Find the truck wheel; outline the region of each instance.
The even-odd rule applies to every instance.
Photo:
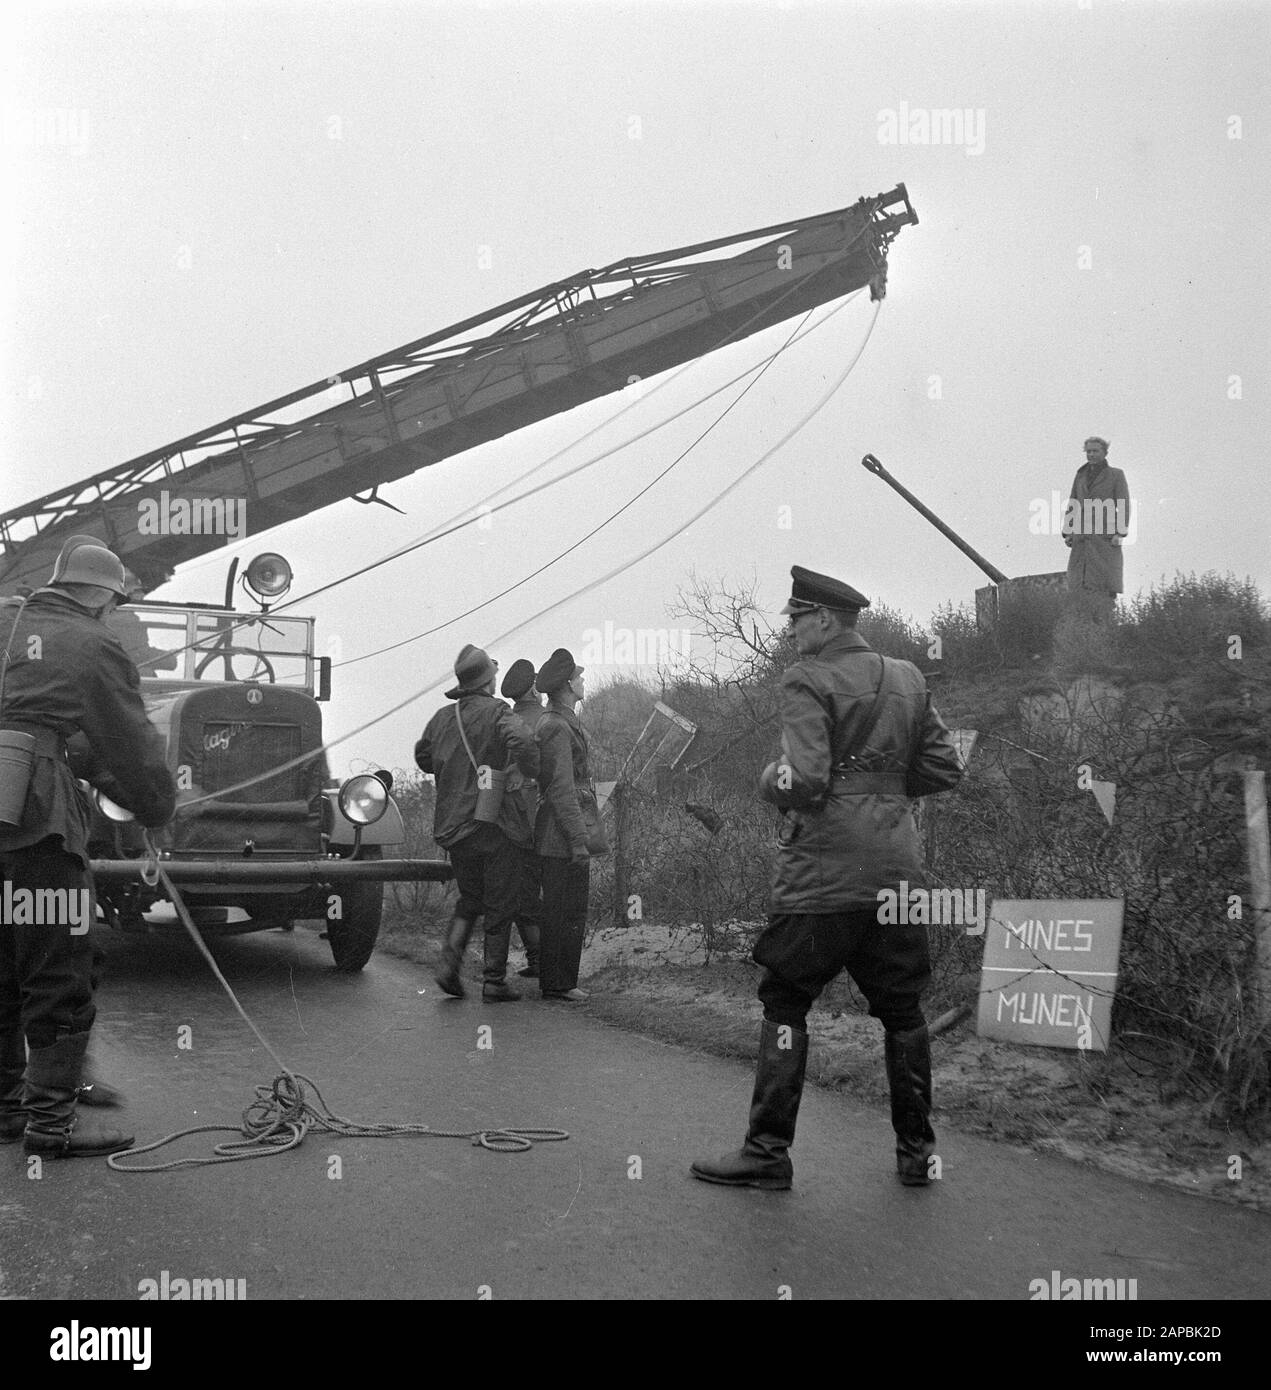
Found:
[[[327,921],[327,936],[337,970],[351,973],[361,971],[372,955],[381,924],[384,888],[382,881],[369,882],[348,882],[331,891],[339,893],[342,900],[342,919]],[[365,847],[360,857],[367,860],[383,858],[379,847]]]

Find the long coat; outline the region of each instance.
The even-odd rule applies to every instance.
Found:
[[[534,842],[539,855],[551,858],[570,858],[572,853],[585,850],[588,825],[584,817],[584,808],[593,809],[587,739],[574,711],[567,703],[550,700],[537,726],[536,738],[541,754],[540,799],[536,820]]]
[[[770,913],[830,913],[877,903],[879,889],[927,883],[922,850],[910,807],[910,798],[952,788],[962,779],[961,765],[950,735],[932,703],[921,672],[908,661],[880,657],[855,630],[832,637],[818,654],[800,660],[785,671],[781,685],[782,759],[764,771],[760,795],[784,811],[771,882]],[[878,691],[878,718],[868,738],[864,737]]]
[[[534,827],[539,801],[538,780],[526,776],[514,765],[509,767],[504,797],[498,821],[499,828],[516,844],[527,849],[533,847]],[[525,697],[516,701],[512,708],[513,715],[522,720],[530,734],[534,734],[545,711],[537,697]]]
[[[1103,593],[1123,592],[1123,554],[1120,543],[1128,534],[1130,522],[1130,496],[1124,471],[1105,464],[1096,475],[1087,463],[1076,472],[1063,524],[1063,536],[1072,538],[1067,573],[1069,591],[1085,589]]]
[[[514,763],[526,777],[537,777],[539,769],[539,752],[525,724],[510,711],[504,702],[485,692],[464,693],[455,704],[441,707],[430,720],[414,749],[417,767],[435,777],[434,841],[446,850],[476,832],[482,823],[475,820],[480,766],[502,771]],[[459,717],[476,765],[470,761],[459,732]]]
[[[132,813],[143,826],[158,827],[173,816],[176,796],[162,738],[146,717],[137,670],[109,628],[67,594],[53,587],[33,593],[20,613],[17,599],[0,604],[0,653],[12,639],[0,713],[0,727],[33,733],[37,737],[36,754],[21,824],[16,828],[0,828],[0,852],[28,847],[51,835],[60,836],[64,850],[88,867],[87,842],[93,807],[75,778],[82,777]]]

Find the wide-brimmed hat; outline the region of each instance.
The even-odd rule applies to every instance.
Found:
[[[540,668],[537,677],[538,689],[549,696],[566,684],[586,669],[576,664],[571,652],[563,648],[558,648]]]
[[[519,699],[527,693],[536,680],[536,673],[532,663],[525,659],[518,659],[510,667],[501,684],[500,692],[503,696],[515,700]]]
[[[484,650],[470,644],[462,649],[454,663],[454,670],[458,685],[445,692],[445,698],[456,699],[463,695],[478,692],[497,675],[497,665]]]

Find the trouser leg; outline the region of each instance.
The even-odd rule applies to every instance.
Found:
[[[754,958],[765,967],[758,991],[764,1012],[748,1128],[741,1150],[718,1158],[696,1160],[689,1169],[695,1177],[718,1184],[784,1190],[792,1185],[793,1166],[788,1153],[794,1139],[808,1056],[807,1011],[829,981],[839,972],[844,941],[834,919],[824,915],[775,915],[755,948]]]
[[[906,1185],[926,1185],[930,1181],[928,1161],[935,1151],[935,1136],[929,1119],[932,1107],[932,1085],[929,1037],[921,1007],[921,996],[930,979],[929,952],[926,929],[918,925],[883,927],[874,937],[863,937],[848,967],[870,1004],[870,1011],[884,1026],[884,1053],[890,1096],[898,1177]]]
[[[540,964],[540,988],[543,994],[565,993],[577,987],[581,953],[588,906],[589,864],[575,864],[568,860],[545,857],[542,862],[543,886],[543,913]]]
[[[519,849],[497,827],[490,827],[484,837],[488,845],[484,853],[484,906],[485,910],[484,977],[485,994],[489,997],[499,994],[510,998],[506,985],[506,972],[512,925],[520,903],[521,879],[521,863]]]
[[[21,1020],[21,998],[17,972],[15,943],[13,933],[6,924],[0,923],[0,1143],[14,1141],[20,1138],[25,1127],[26,1117],[22,1102],[26,1052]],[[3,869],[0,867],[0,886],[3,881]]]
[[[448,849],[458,891],[454,914],[443,943],[441,965],[435,978],[439,988],[449,996],[461,998],[466,995],[461,976],[462,962],[473,927],[482,910],[482,877],[480,856],[466,840]]]
[[[16,1065],[23,1034],[30,1047],[20,1105],[26,1116],[25,1144],[26,1152],[51,1157],[107,1154],[130,1146],[134,1137],[121,1132],[78,1129],[76,1106],[95,1008],[93,1002],[94,962],[90,931],[94,916],[91,883],[79,860],[64,851],[54,839],[0,858],[0,872],[11,886],[11,903],[23,903],[23,920],[12,920],[0,927],[7,939],[0,953],[0,1069],[10,1076]],[[15,1001],[20,1024],[13,1026]]]
[[[541,859],[531,846],[520,848],[520,887],[516,927],[527,956],[527,968],[523,973],[533,977],[539,974],[541,928],[541,904],[542,888]]]
[[[94,1058],[92,1045],[85,1056],[84,1071],[79,1097],[79,1105],[103,1107],[113,1107],[121,1105],[124,1100],[123,1093],[99,1078]],[[100,985],[104,969],[105,952],[94,942],[92,953],[92,965],[90,975],[90,983],[94,998]]]
[[[91,882],[77,859],[60,848],[60,841],[48,840],[24,850],[10,852],[0,860],[0,873],[12,886],[13,904],[24,902],[30,908],[22,916],[42,919],[4,923],[11,980],[16,980],[22,1029],[31,1048],[46,1047],[65,1034],[89,1034],[96,1015],[93,1000],[93,949],[89,933],[93,918]]]
[[[542,912],[540,933],[539,980],[540,990],[544,993],[563,992],[566,987],[560,984],[561,968],[560,960],[563,940],[560,898],[562,890],[561,870],[567,861],[542,856],[541,860]]]

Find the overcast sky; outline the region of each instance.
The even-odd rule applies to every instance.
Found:
[[[623,576],[542,618],[536,615],[666,534],[803,419],[859,349],[875,312],[864,294],[791,349],[663,483],[567,559],[465,622],[381,658],[338,669],[326,733],[341,734],[438,680],[418,702],[334,750],[332,760],[407,765],[462,643],[487,645],[502,664],[586,645],[587,630],[679,628],[665,610],[690,571],[756,581],[776,619],[794,562],[833,574],[923,623],[946,600],[970,602],[983,574],[858,462],[869,451],[1008,575],[1062,570],[1068,556],[1058,537],[1030,531],[1030,506],[1068,488],[1087,434],[1106,435],[1140,511],[1125,573],[1130,593],[1177,571],[1230,570],[1271,592],[1268,491],[1268,6],[1252,3],[847,4],[603,3],[583,4],[48,5],[5,10],[4,508],[13,507],[580,269],[837,208],[905,181],[921,225],[903,229],[891,251],[888,295],[859,363],[825,408],[715,510]],[[344,661],[444,622],[540,567],[628,500],[721,413],[730,391],[553,492],[316,599],[320,649]],[[613,395],[437,465],[384,490],[405,516],[347,501],[231,549],[283,551],[302,591],[414,539],[616,414],[630,398]],[[793,322],[707,357],[552,466],[558,471],[664,418],[779,347]],[[887,143],[893,122],[952,107],[966,113],[962,144]],[[188,565],[157,597],[220,597],[227,556]]]

